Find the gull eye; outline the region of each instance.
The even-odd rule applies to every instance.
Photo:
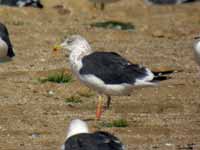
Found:
[[[67,44],[72,44],[73,40],[72,39],[68,39],[67,42]]]

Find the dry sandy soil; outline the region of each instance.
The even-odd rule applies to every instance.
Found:
[[[9,30],[11,39],[15,49],[16,55],[13,61],[1,64],[0,71],[0,150],[52,150],[59,149],[65,138],[66,132],[66,128],[70,120],[74,118],[91,119],[95,119],[95,104],[97,100],[97,93],[88,89],[75,78],[72,82],[64,84],[48,83],[42,83],[38,82],[38,78],[47,76],[49,73],[64,70],[70,73],[68,58],[64,57],[64,52],[56,55],[52,52],[53,45],[61,42],[64,37],[74,34],[81,34],[89,40],[95,50],[116,51],[133,62],[142,64],[151,68],[166,66],[183,70],[182,72],[175,73],[171,75],[171,79],[161,83],[160,86],[140,89],[135,89],[130,97],[126,96],[122,97],[113,97],[112,109],[104,113],[102,120],[108,122],[122,117],[128,121],[129,126],[125,128],[112,128],[102,127],[101,130],[112,132],[121,139],[129,150],[193,150],[200,150],[200,75],[196,63],[194,62],[192,48],[194,37],[200,32],[200,3],[194,3],[176,6],[148,6],[139,0],[122,0],[114,4],[107,5],[104,11],[94,8],[93,5],[86,0],[43,0],[45,8],[41,10],[32,8],[18,8],[0,7],[0,21],[6,24]],[[107,20],[114,20],[126,22],[130,22],[136,26],[133,32],[107,29],[91,28],[88,24],[98,21],[104,21]],[[66,97],[79,95],[83,103],[70,105],[65,102]],[[88,122],[92,130],[96,130],[97,123],[92,120]],[[56,5],[65,6],[60,8]],[[50,90],[54,94],[49,94]]]

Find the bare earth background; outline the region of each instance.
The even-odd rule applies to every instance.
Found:
[[[163,66],[167,66],[184,71],[171,75],[172,79],[161,83],[158,87],[145,88],[134,90],[131,97],[113,97],[112,109],[106,112],[103,116],[102,121],[110,121],[119,118],[123,118],[128,121],[129,126],[125,128],[108,128],[104,127],[100,129],[113,133],[121,139],[129,150],[173,150],[177,149],[192,150],[200,150],[200,78],[199,69],[194,61],[192,50],[193,38],[200,32],[200,3],[195,3],[176,6],[147,6],[140,0],[122,0],[114,4],[107,5],[105,11],[101,11],[93,7],[93,5],[86,0],[43,0],[45,8],[41,10],[32,8],[20,8],[0,7],[0,21],[7,25],[10,33],[10,37],[15,49],[16,56],[12,62],[1,64],[0,71],[0,150],[58,150],[64,141],[66,133],[66,128],[70,120],[74,118],[91,119],[95,117],[95,105],[97,98],[97,94],[79,83],[75,77],[73,82],[65,84],[45,83],[41,83],[37,81],[38,78],[47,76],[50,72],[57,72],[64,69],[70,73],[68,59],[64,56],[64,52],[56,55],[52,53],[52,46],[61,42],[64,37],[73,34],[80,34],[87,38],[95,50],[115,51],[119,53],[130,60],[135,63],[140,63],[151,68]],[[126,22],[130,22],[135,25],[136,29],[132,32],[116,30],[110,30],[91,28],[88,24],[98,21],[103,21],[106,20],[114,20]],[[82,103],[71,106],[65,103],[65,98],[75,95],[81,96]],[[89,121],[90,126],[94,131],[96,125],[95,121]],[[63,5],[64,8],[56,6],[57,5]],[[49,94],[49,90],[53,92],[53,95]],[[89,92],[92,96],[85,96]],[[34,132],[36,136],[34,139]]]

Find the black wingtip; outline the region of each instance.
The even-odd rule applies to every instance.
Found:
[[[155,76],[153,80],[153,82],[160,81],[168,80],[172,78],[173,77],[167,76]]]
[[[9,56],[11,58],[15,56],[15,54],[13,50],[13,48],[9,48],[8,51],[7,56]]]
[[[165,71],[155,71],[151,72],[153,73],[155,77],[154,76],[153,82],[160,81],[168,80],[172,78],[168,75],[172,75],[170,74],[181,71],[179,70],[167,70]]]
[[[170,71],[166,71],[154,72],[155,71],[151,72],[156,76],[168,75],[173,73],[177,71],[174,70],[168,70]]]
[[[31,0],[33,1],[28,1],[23,5],[26,7],[33,7],[42,9],[44,7],[42,3],[41,4],[40,0],[36,1]]]

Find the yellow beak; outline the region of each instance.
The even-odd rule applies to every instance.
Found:
[[[56,52],[62,49],[62,46],[60,45],[54,45],[53,50],[53,52]]]

